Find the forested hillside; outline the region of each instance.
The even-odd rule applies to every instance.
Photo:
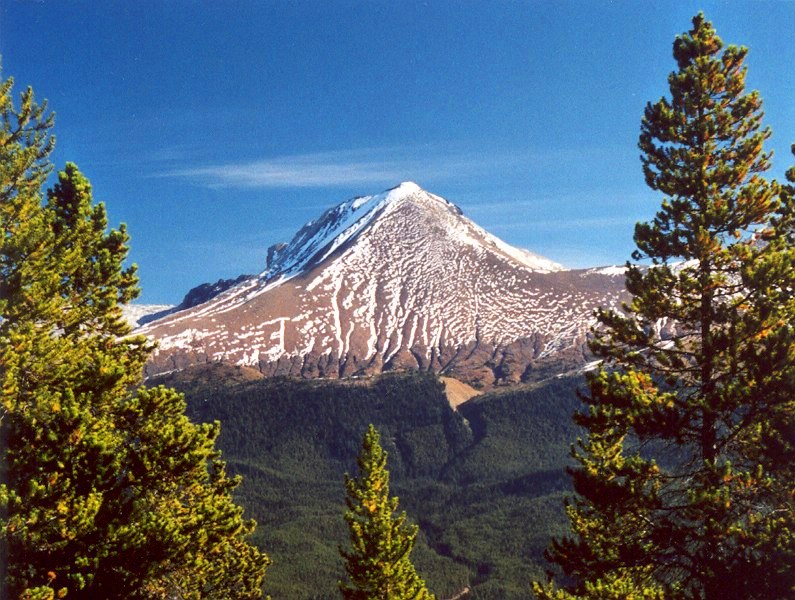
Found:
[[[447,598],[469,586],[475,598],[528,598],[532,578],[544,577],[543,552],[551,536],[565,531],[561,497],[570,485],[563,469],[569,460],[569,444],[577,436],[569,416],[577,403],[575,391],[581,378],[557,378],[540,385],[478,396],[452,411],[436,376],[421,373],[385,375],[376,379],[339,382],[283,379],[249,380],[242,370],[214,365],[207,370],[175,374],[159,381],[185,391],[192,419],[200,421],[221,420],[220,446],[231,469],[245,476],[235,496],[259,524],[253,540],[267,550],[273,561],[265,587],[274,599],[337,598],[336,581],[344,575],[337,547],[345,541],[343,472],[353,472],[362,433],[371,422],[380,430],[395,493],[411,519],[422,528],[414,554],[416,568],[439,598]]]

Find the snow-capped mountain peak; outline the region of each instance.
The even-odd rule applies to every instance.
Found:
[[[462,378],[487,384],[504,379],[519,379],[529,366],[580,344],[596,306],[615,302],[622,287],[613,277],[589,272],[573,274],[555,262],[507,244],[468,219],[456,205],[407,181],[379,194],[357,197],[336,205],[302,227],[289,243],[270,247],[266,271],[245,280],[204,303],[146,325],[141,331],[160,341],[160,348],[149,368],[150,374],[195,363],[220,360],[257,367],[268,375],[339,376],[391,368],[416,368],[461,373]]]
[[[289,244],[281,244],[271,248],[267,270],[260,276],[268,280],[291,277],[328,258],[339,248],[361,233],[377,219],[398,208],[402,203],[409,202],[425,206],[428,210],[437,211],[439,219],[449,230],[451,234],[468,243],[475,245],[485,243],[497,252],[521,263],[528,268],[543,272],[563,270],[562,266],[528,251],[510,246],[465,218],[460,208],[445,199],[427,192],[415,183],[408,181],[379,194],[353,198],[325,211],[319,218],[309,222],[300,229]]]
[[[399,185],[379,194],[353,198],[327,210],[318,218],[309,222],[299,230],[289,244],[280,244],[272,248],[266,271],[260,277],[271,280],[277,277],[287,278],[299,273],[311,265],[321,262],[341,246],[360,232],[387,208],[423,192],[417,184],[412,182],[404,182]]]

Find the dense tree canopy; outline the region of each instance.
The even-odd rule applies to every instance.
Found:
[[[21,109],[14,108],[11,79],[0,86],[3,130],[0,134],[0,224],[4,234],[0,240],[0,377],[2,384],[3,481],[0,487],[2,545],[7,557],[6,594],[8,598],[259,598],[267,557],[244,540],[255,524],[242,519],[242,511],[229,496],[238,480],[228,477],[215,446],[218,424],[195,425],[185,418],[183,397],[171,390],[138,388],[150,346],[144,338],[131,337],[120,306],[138,296],[135,267],[124,268],[128,237],[123,227],[109,231],[104,205],[93,203],[91,185],[74,164],[67,164],[45,201],[40,192],[50,168],[46,160],[52,147],[52,118],[34,102],[30,89],[22,95]]]
[[[395,515],[399,499],[389,496],[389,473],[386,467],[387,456],[380,445],[379,434],[371,424],[363,437],[361,452],[358,457],[359,478],[345,477],[347,511],[344,516],[350,531],[351,550],[340,550],[345,562],[349,582],[340,582],[340,589],[344,598],[351,600],[433,600],[434,596],[428,592],[424,582],[417,574],[410,558],[418,530],[416,526],[406,525],[406,514]]]
[[[626,283],[632,299],[623,312],[601,311],[592,349],[604,359],[603,368],[589,378],[588,408],[575,417],[589,435],[574,448],[579,467],[572,472],[577,497],[567,508],[574,536],[555,541],[549,555],[573,582],[565,589],[535,585],[540,598],[598,597],[735,598],[789,598],[795,595],[792,478],[795,399],[794,254],[789,223],[793,198],[760,176],[770,165],[762,144],[771,132],[761,127],[762,111],[758,92],[744,92],[746,49],[724,45],[702,13],[693,19],[693,29],[675,39],[673,54],[679,68],[668,77],[671,96],[646,107],[639,142],[647,185],[665,195],[654,221],[636,225],[634,259],[651,261],[651,266],[628,265]]]

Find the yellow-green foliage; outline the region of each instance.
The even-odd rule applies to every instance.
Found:
[[[762,111],[758,92],[744,92],[746,49],[724,45],[701,13],[693,19],[693,29],[675,39],[674,54],[679,69],[669,76],[670,96],[646,107],[639,143],[647,185],[666,196],[653,222],[636,225],[634,259],[652,261],[652,269],[630,265],[626,282],[633,299],[624,312],[602,311],[592,349],[605,360],[603,369],[589,377],[588,408],[575,419],[589,434],[573,450],[579,467],[572,472],[577,497],[567,506],[572,535],[555,541],[548,555],[573,582],[562,591],[553,584],[534,586],[538,597],[769,599],[795,597],[795,527],[792,490],[795,399],[795,250],[792,243],[792,194],[759,176],[770,164],[762,145],[771,132],[761,127]]]
[[[389,473],[386,467],[387,455],[380,446],[378,433],[371,424],[363,438],[361,451],[357,460],[360,475],[356,478],[345,476],[345,486],[347,491],[345,520],[350,530],[350,550],[339,549],[345,563],[348,581],[339,583],[343,598],[351,600],[435,600],[434,596],[428,592],[424,582],[417,574],[410,557],[418,530],[416,526],[406,524],[406,513],[396,514],[398,498],[389,496]]]
[[[53,143],[48,136],[52,121],[26,91],[18,111],[11,100],[11,80],[0,85],[0,229],[0,382],[2,386],[3,481],[0,485],[0,529],[7,566],[3,598],[165,598],[259,598],[267,557],[244,540],[254,528],[229,496],[238,481],[228,476],[215,448],[218,424],[195,425],[186,418],[183,396],[167,388],[141,389],[143,365],[151,348],[144,338],[131,338],[119,306],[138,296],[135,267],[124,268],[128,238],[123,226],[108,232],[104,205],[93,203],[91,186],[75,165],[68,163],[44,202],[40,189],[50,168],[46,160]]]

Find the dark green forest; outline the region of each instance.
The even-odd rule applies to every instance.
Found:
[[[353,472],[362,432],[372,423],[381,431],[393,488],[409,518],[421,527],[413,557],[418,571],[439,598],[448,598],[469,586],[477,599],[528,598],[532,579],[543,579],[546,567],[543,554],[551,536],[566,532],[561,498],[571,489],[564,467],[569,464],[570,442],[578,436],[569,416],[578,404],[575,390],[583,384],[582,377],[556,378],[528,387],[483,394],[452,411],[445,396],[443,384],[430,373],[389,374],[367,381],[242,380],[233,367],[213,366],[156,380],[186,393],[190,418],[200,422],[221,421],[222,427],[218,444],[231,471],[245,476],[235,498],[259,524],[252,540],[267,551],[274,562],[268,572],[265,591],[275,599],[337,599],[336,582],[343,574],[338,548],[345,540],[343,473]]]

